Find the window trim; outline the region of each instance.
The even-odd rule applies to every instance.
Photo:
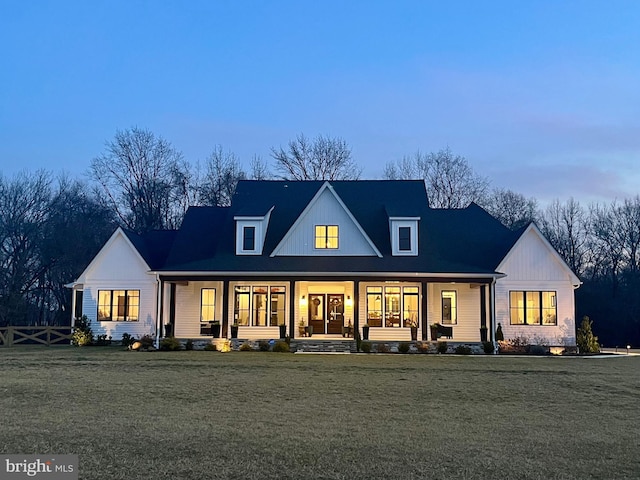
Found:
[[[458,291],[454,289],[455,290],[441,290],[441,325],[449,325],[453,326],[458,325],[458,313],[457,309]],[[450,322],[445,322],[444,315],[444,298],[453,298],[454,301],[451,307],[451,317],[452,317]],[[445,297],[445,293],[449,294],[453,294],[453,297]]]
[[[407,324],[404,315],[406,311],[405,306],[405,299],[408,297],[417,297],[416,326],[419,326],[421,315],[422,306],[420,300],[422,294],[420,286],[416,285],[378,285],[375,284],[366,286],[365,293],[365,313],[366,323],[372,328],[387,328],[391,329],[404,328],[411,328]],[[386,325],[389,321],[387,311],[388,295],[399,295],[399,300],[398,311],[399,317],[397,324]],[[370,312],[374,312],[381,317],[376,319],[376,323],[380,322],[380,325],[371,325],[370,320]],[[379,301],[380,305],[379,309],[370,310],[369,305],[370,299],[373,299],[374,304]],[[393,291],[387,292],[387,288],[395,289],[399,287],[399,292]],[[413,290],[417,288],[417,292]]]
[[[558,311],[557,290],[509,290],[509,324],[515,326],[535,326],[539,327],[550,326],[554,327],[558,325]],[[538,313],[540,317],[540,323],[527,323],[527,312],[531,309],[527,307],[527,301],[526,303],[527,294],[538,294]],[[549,310],[553,307],[555,320],[554,323],[544,323],[544,314],[545,310]],[[512,302],[512,293],[522,294],[523,303],[522,307],[514,306]],[[513,314],[514,310],[520,311],[518,310],[522,310],[523,323],[513,323]],[[548,293],[552,294],[551,306],[547,307],[543,305],[543,293]]]
[[[99,289],[98,292],[96,310],[96,318],[98,322],[138,322],[140,318],[140,289]],[[123,292],[124,292],[125,303],[124,304],[124,314],[122,320],[114,319],[113,313],[115,308],[117,310],[119,306],[114,303],[114,292]],[[101,292],[109,292],[109,314],[108,318],[101,319],[100,312],[100,307],[104,305],[100,303],[100,296]],[[129,310],[132,306],[130,303],[130,298],[137,298],[137,314],[135,320],[128,319],[129,315]],[[137,295],[130,295],[130,293],[137,293]]]
[[[390,232],[392,248],[392,256],[417,256],[419,247],[419,232],[418,234],[420,217],[390,217]],[[409,235],[410,249],[400,249],[400,230],[404,228],[409,228]]]
[[[279,324],[287,322],[287,312],[288,308],[287,297],[287,287],[282,284],[255,284],[253,285],[235,285],[233,289],[233,308],[234,322],[244,328],[254,328],[277,327]],[[265,314],[265,325],[259,325],[256,323],[254,302],[256,294],[266,296],[266,304],[261,309]],[[247,302],[248,317],[246,326],[238,322],[240,309],[236,307],[238,304],[237,300],[239,295],[247,296]],[[282,299],[282,307],[273,311],[273,296],[277,296],[279,300]],[[266,287],[266,292],[256,292],[256,289],[261,289]],[[283,314],[283,318],[279,320],[278,315],[281,311]],[[238,291],[238,287],[247,290]],[[275,312],[275,323],[274,325],[274,314]]]

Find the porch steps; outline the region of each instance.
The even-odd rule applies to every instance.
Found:
[[[304,340],[291,340],[291,350],[297,353],[356,353],[356,342],[353,340],[320,340],[306,339]]]

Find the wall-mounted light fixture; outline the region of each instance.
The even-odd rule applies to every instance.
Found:
[[[347,296],[346,305],[348,307],[352,307],[353,305],[353,299],[352,301],[351,296]]]
[[[306,296],[304,295],[302,295],[300,299],[300,304],[302,305],[306,305],[307,301]]]

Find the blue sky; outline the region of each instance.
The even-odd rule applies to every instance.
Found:
[[[49,1],[0,0],[0,172],[9,176],[21,169],[45,168],[81,176],[119,128],[144,127],[169,140],[191,161],[203,161],[216,144],[236,153],[247,166],[254,153],[269,161],[271,147],[283,145],[298,134],[340,136],[351,145],[354,159],[364,168],[364,178],[381,178],[385,163],[420,150],[428,153],[448,146],[499,187],[508,188],[543,201],[572,196],[582,201],[619,199],[640,193],[640,2],[636,1],[322,1]]]

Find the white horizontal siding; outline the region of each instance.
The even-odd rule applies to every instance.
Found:
[[[139,338],[144,334],[155,335],[156,323],[156,283],[148,277],[145,282],[136,281],[88,282],[84,285],[82,312],[91,320],[91,325],[94,335],[106,334],[116,340],[120,340],[124,332]],[[140,290],[139,320],[135,322],[119,322],[115,321],[101,322],[97,321],[98,290]]]
[[[175,314],[175,330],[174,335],[179,338],[193,338],[200,337],[201,295],[202,288],[216,288],[215,318],[222,322],[222,290],[223,286],[222,282],[215,282],[211,281],[203,282],[194,282],[188,282],[188,285],[176,285]],[[226,336],[223,331],[220,336],[224,337]],[[164,318],[169,318],[166,314]]]
[[[375,341],[379,340],[394,341],[411,341],[411,328],[389,328],[371,327],[369,330],[369,340]],[[359,330],[362,336],[362,329]],[[421,338],[419,333],[417,338]]]
[[[277,253],[277,256],[371,256],[376,254],[354,222],[334,196],[329,189],[325,189],[320,195],[294,228]],[[315,249],[315,225],[339,225],[339,249]]]
[[[279,339],[279,327],[250,327],[246,326],[244,327],[239,327],[238,332],[238,338],[241,339],[255,340],[264,339]],[[287,326],[287,335],[288,333],[288,324]]]
[[[551,345],[575,345],[575,320],[574,316],[575,308],[575,291],[569,281],[510,281],[508,277],[496,282],[495,292],[496,322],[501,324],[505,339],[513,339],[517,337],[525,337],[533,343],[539,343],[543,341]],[[510,310],[509,291],[556,291],[556,298],[558,323],[554,326],[546,325],[510,325]]]
[[[442,323],[442,291],[457,291],[457,324],[453,325],[445,325],[453,328],[453,336],[451,341],[468,342],[480,342],[480,287],[472,287],[468,284],[460,283],[433,283],[428,285],[429,295],[428,300],[429,320],[429,324],[436,323]]]

